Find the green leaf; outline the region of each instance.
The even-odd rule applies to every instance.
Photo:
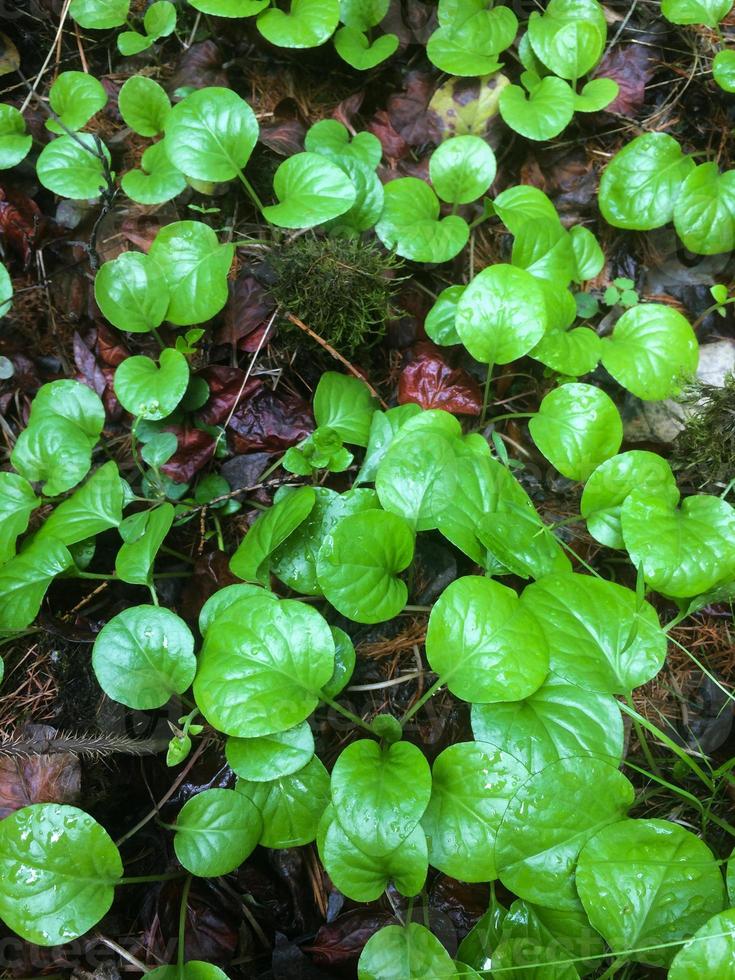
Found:
[[[473,704],[471,717],[474,737],[480,742],[488,742],[515,757],[532,773],[539,772],[551,763],[563,758],[593,756],[607,759],[617,765],[622,758],[624,745],[624,733],[622,717],[613,695],[591,692],[551,672],[539,689],[523,700],[496,704]]]
[[[319,153],[304,152],[293,155],[280,164],[273,179],[274,191],[279,204],[263,208],[263,216],[271,223],[280,227],[300,229],[312,227],[333,219],[347,212],[356,201],[356,191],[352,182],[341,168]],[[274,9],[268,13],[283,13]]]
[[[51,87],[49,94],[49,105],[60,119],[63,126],[50,117],[46,122],[46,128],[55,134],[62,134],[70,130],[75,131],[81,129],[89,120],[94,115],[105,106],[108,100],[107,94],[101,83],[92,75],[79,71],[65,71],[58,76]]]
[[[370,70],[383,62],[393,55],[398,48],[399,40],[396,34],[383,34],[371,42],[365,33],[350,27],[342,27],[334,34],[334,46],[339,56],[352,67],[358,70]]]
[[[348,211],[332,221],[331,225],[341,229],[345,227],[356,234],[371,229],[382,213],[384,201],[383,184],[371,167],[351,157],[347,157],[338,164],[350,180],[356,193],[355,202]]]
[[[102,919],[112,904],[115,886],[124,871],[117,848],[105,830],[88,814],[73,806],[42,803],[24,807],[5,817],[0,823],[0,916],[7,926],[29,943],[45,947],[62,945],[84,934]]]
[[[374,411],[371,419],[367,446],[364,460],[354,484],[374,481],[378,466],[397,434],[410,419],[422,414],[421,407],[411,402],[410,404],[397,406],[384,412],[379,410]]]
[[[508,911],[497,900],[494,895],[491,895],[490,905],[487,911],[475,924],[459,945],[457,954],[463,962],[478,970],[486,969],[490,964],[490,955],[499,942],[502,926]]]
[[[171,35],[175,29],[177,17],[175,4],[168,0],[157,0],[146,9],[143,20],[144,29],[149,37],[154,40]]]
[[[714,29],[724,19],[733,7],[733,0],[661,0],[661,12],[666,19],[675,24],[683,25],[700,24]]]
[[[598,465],[618,451],[623,437],[623,428],[619,413],[613,402],[601,389],[582,383],[569,383],[551,391],[542,401],[537,414],[530,421],[529,430],[536,445],[549,462],[564,476],[574,480],[585,480]]]
[[[141,75],[133,75],[126,80],[118,94],[118,108],[125,124],[140,136],[153,137],[162,132],[171,109],[171,103],[163,87],[151,78]]]
[[[334,33],[339,21],[339,0],[291,0],[290,11],[286,12],[277,8],[269,9],[260,14],[256,22],[258,29],[265,39],[275,45],[288,48],[309,48],[321,45]]]
[[[666,133],[646,133],[634,139],[615,155],[602,175],[599,193],[599,205],[604,218],[615,227],[639,230],[651,230],[662,226],[672,220],[676,202],[685,179],[695,167],[693,159],[684,155],[678,142]]]
[[[351,137],[346,127],[336,119],[325,119],[319,121],[310,127],[306,134],[304,143],[306,151],[319,153],[340,164],[347,158],[352,158],[374,170],[380,163],[382,156],[382,147],[378,138],[369,132],[359,132]]]
[[[317,558],[322,542],[336,524],[345,516],[379,508],[379,502],[374,491],[366,489],[356,489],[340,494],[323,487],[314,487],[315,503],[307,517],[273,554],[272,572],[288,586],[303,595],[323,595],[317,577]]]
[[[438,528],[442,515],[447,511],[451,512],[457,478],[453,467],[455,455],[452,441],[441,434],[427,429],[413,433],[407,438],[399,438],[394,441],[379,464],[375,480],[376,489],[382,508],[403,518],[416,531]]]
[[[115,570],[119,578],[130,584],[149,585],[152,581],[152,570],[156,555],[172,525],[174,516],[174,508],[170,503],[166,502],[151,510],[138,513],[127,519],[120,525],[120,531],[125,541],[116,555]]]
[[[212,624],[228,616],[230,611],[243,599],[247,599],[253,596],[269,596],[276,602],[278,597],[257,585],[237,583],[225,587],[214,593],[203,605],[199,615],[198,625],[200,633],[205,636]]]
[[[714,79],[718,86],[726,92],[731,93],[735,93],[735,51],[731,50],[721,50],[715,56],[712,62],[712,70]]]
[[[493,151],[486,141],[476,136],[468,135],[453,137],[441,143],[432,155],[429,164],[429,171],[432,184],[440,199],[454,205],[470,203],[483,195],[489,188],[495,177],[497,165]]]
[[[649,303],[628,309],[616,323],[612,335],[603,339],[602,363],[615,379],[639,398],[652,401],[664,399],[676,394],[682,386],[696,371],[699,355],[697,339],[687,319],[674,308],[661,304]]]
[[[191,960],[183,964],[183,969],[177,965],[157,967],[149,971],[152,980],[228,980],[226,974],[219,968],[209,963],[195,960]]]
[[[204,13],[222,17],[241,18],[253,16],[259,13],[268,6],[270,0],[189,0],[191,6],[195,9]]]
[[[66,135],[54,139],[44,147],[39,156],[36,167],[38,179],[43,186],[59,196],[75,199],[88,199],[97,198],[106,185],[103,156],[109,166],[111,159],[108,149],[98,138],[88,133],[77,133],[74,137]]]
[[[122,176],[121,185],[125,193],[134,201],[148,205],[163,203],[174,198],[186,188],[187,182],[183,174],[171,164],[165,149],[165,142],[161,141],[146,149],[141,160],[141,169],[130,170]]]
[[[635,491],[623,503],[621,512],[623,538],[632,562],[643,571],[646,582],[655,590],[669,596],[687,598],[701,594],[735,578],[735,554],[731,545],[735,534],[735,510],[725,501],[715,496],[693,495],[683,500],[680,508],[663,498]]]
[[[393,618],[404,608],[408,594],[406,584],[396,576],[412,562],[415,538],[406,522],[394,514],[376,510],[343,517],[324,540],[317,559],[317,576],[319,584],[329,602],[343,615],[354,621],[364,623],[377,623]]]
[[[461,343],[461,339],[456,329],[455,323],[458,303],[466,287],[462,285],[448,286],[440,292],[434,304],[426,316],[424,326],[427,335],[434,343],[444,346],[449,346]]]
[[[249,105],[232,90],[213,86],[194,91],[172,108],[165,121],[165,148],[172,164],[189,177],[204,181],[225,181],[237,177],[248,161],[258,138],[259,128],[255,115]]]
[[[621,950],[651,947],[629,958],[660,967],[668,966],[676,950],[664,945],[688,938],[725,906],[725,890],[718,864],[707,845],[679,824],[659,819],[624,820],[600,830],[581,851],[576,874],[577,890],[591,922],[612,948]]]
[[[123,494],[117,463],[109,461],[98,469],[83,486],[76,490],[69,498],[58,505],[45,522],[38,534],[39,539],[51,537],[68,546],[82,541],[119,525],[122,520]]]
[[[507,125],[516,132],[529,139],[540,141],[552,139],[564,130],[573,117],[575,105],[575,92],[563,79],[547,75],[528,96],[522,87],[515,85],[510,85],[504,88],[500,96],[499,105],[500,114]]]
[[[92,664],[98,681],[108,697],[134,709],[148,710],[165,705],[173,694],[181,694],[192,684],[196,670],[193,636],[183,620],[168,609],[150,605],[141,605],[126,609],[108,621],[99,633],[93,647]]]
[[[712,916],[677,953],[672,962],[668,975],[669,980],[701,980],[705,977],[726,979],[732,972],[735,959],[735,909],[730,909]]]
[[[46,419],[62,419],[71,422],[92,443],[96,443],[105,424],[105,411],[101,399],[91,388],[80,382],[68,379],[51,382],[42,386],[34,397],[28,424],[32,426]]]
[[[549,653],[541,627],[513,590],[492,580],[475,576],[465,576],[450,584],[434,605],[429,620],[426,641],[426,654],[431,667],[455,696],[470,702],[486,702],[516,700],[532,693],[543,683],[549,668]]]
[[[149,251],[149,256],[161,269],[171,297],[165,318],[173,324],[183,326],[202,323],[216,315],[224,307],[228,297],[227,277],[234,254],[234,244],[220,244],[215,233],[209,226],[197,221],[179,221],[166,225],[159,231]]]
[[[428,855],[426,837],[418,824],[394,851],[379,855],[368,855],[346,834],[337,820],[333,819],[326,829],[320,851],[324,866],[335,888],[354,901],[369,902],[378,900],[391,881],[400,894],[412,896],[420,892],[425,882],[428,868]]]
[[[0,103],[0,169],[11,169],[21,162],[27,155],[32,145],[32,136],[26,133],[25,119],[16,107]]]
[[[418,980],[425,977],[434,980],[455,980],[457,974],[454,963],[438,939],[424,926],[411,922],[406,927],[393,925],[382,928],[371,937],[363,949],[358,964],[358,980]]]
[[[616,99],[619,93],[619,85],[613,78],[600,77],[587,82],[583,87],[580,93],[575,93],[575,110],[582,112],[598,112],[605,108]]]
[[[10,310],[12,306],[13,288],[12,281],[8,272],[4,264],[0,262],[0,318],[4,317]]]
[[[200,792],[187,801],[178,814],[173,844],[177,859],[186,870],[198,877],[216,877],[234,871],[247,859],[257,845],[263,830],[263,821],[259,811],[250,799],[243,794],[230,789],[212,788]]]
[[[169,292],[163,279],[162,271],[147,254],[136,252],[124,252],[115,259],[104,263],[95,277],[94,286],[95,299],[103,315],[113,325],[126,332],[148,332],[163,323],[170,300]]]
[[[579,907],[574,882],[574,873],[579,853],[588,840],[609,824],[613,824],[623,819],[634,800],[635,793],[632,784],[613,766],[594,757],[562,759],[551,764],[524,783],[509,803],[497,833],[495,857],[501,883],[519,897],[547,908],[571,911]],[[574,800],[573,820],[569,819],[569,800]]]
[[[579,327],[571,330],[549,330],[529,353],[531,357],[557,372],[570,377],[579,377],[594,371],[599,361],[602,350],[600,338],[594,331],[586,327]]]
[[[306,845],[315,839],[320,818],[329,803],[329,774],[319,759],[315,756],[305,767],[294,773],[269,782],[252,782],[238,778],[235,789],[250,799],[261,813],[264,827],[260,842],[263,847],[282,849]]]
[[[493,208],[502,221],[513,235],[517,235],[522,228],[528,223],[534,224],[540,220],[559,220],[555,207],[545,193],[538,188],[528,185],[520,185],[506,189],[493,200]]]
[[[439,220],[440,203],[434,191],[422,180],[411,176],[390,181],[384,188],[385,202],[383,214],[375,229],[377,236],[387,248],[396,250],[397,254],[417,262],[444,263],[455,257],[466,244],[469,236],[469,228],[465,220],[457,215],[449,215]]]
[[[546,308],[542,291],[534,277],[528,272],[510,265],[499,263],[482,270],[467,286],[457,304],[456,329],[468,351],[479,361],[490,364],[505,364],[525,355],[536,345],[543,335],[547,324]]]
[[[19,436],[11,453],[11,461],[15,469],[30,482],[43,481],[43,492],[50,497],[56,496],[74,487],[84,477],[91,467],[92,446],[89,439],[80,428],[68,420],[58,417],[45,417],[28,426]]]
[[[495,836],[508,802],[529,775],[527,769],[515,758],[492,745],[475,742],[453,744],[439,754],[433,765],[431,799],[421,821],[427,838],[430,863],[445,874],[463,881],[478,882],[493,880],[497,877],[494,860]]]
[[[596,237],[589,229],[582,225],[576,225],[569,230],[576,267],[576,271],[572,278],[578,283],[595,278],[603,269],[605,261],[604,255]]]
[[[340,20],[347,26],[362,31],[366,31],[378,25],[387,14],[389,7],[389,0],[340,0]]]
[[[69,14],[82,28],[97,29],[102,30],[122,26],[128,17],[130,0],[72,0],[69,9]]]
[[[136,31],[126,31],[118,35],[117,40],[117,46],[120,53],[125,57],[133,56],[149,49],[153,44],[155,39],[146,35],[141,34]]]
[[[427,46],[427,55],[432,63],[442,71],[452,75],[465,76],[487,75],[500,67],[496,56],[512,44],[518,28],[517,17],[510,8],[503,6],[488,9],[483,0],[472,0],[461,5],[442,6],[443,12],[439,19],[441,25],[430,37]]]
[[[605,461],[593,471],[586,484],[580,501],[580,513],[586,520],[589,533],[600,543],[613,548],[624,548],[621,523],[621,509],[624,502],[631,493],[636,490],[676,506],[680,495],[670,466],[664,458],[652,452],[634,450],[614,456]]]
[[[537,513],[524,505],[516,508],[504,507],[504,512],[493,512],[483,516],[476,530],[477,537],[503,566],[519,577],[538,579],[548,574],[571,570],[571,564],[552,530],[543,523]]]
[[[356,378],[334,372],[328,371],[322,374],[314,394],[313,405],[315,419],[319,427],[327,427],[336,431],[344,442],[352,445],[367,446],[372,416],[377,408],[377,401],[365,384]]]
[[[547,220],[541,219],[532,224],[526,223],[517,232],[514,240],[511,260],[513,265],[526,270],[536,278],[548,280],[557,287],[568,285],[575,276],[576,268],[576,259],[570,234],[564,229],[557,217]]]
[[[160,420],[170,415],[184,396],[189,382],[189,368],[185,356],[172,348],[166,348],[161,352],[158,366],[148,356],[138,355],[126,358],[116,369],[114,379],[114,391],[122,406],[135,417],[153,420]]]
[[[0,472],[0,566],[15,556],[16,538],[27,529],[31,513],[42,503],[36,496],[29,482],[21,476],[8,472]]]
[[[261,597],[254,597],[237,604],[243,615],[239,622],[217,621],[208,630],[199,660],[199,666],[194,686],[196,701],[202,713],[215,728],[229,735],[248,738],[281,732],[303,722],[317,706],[321,689],[331,678],[334,666],[335,644],[329,628],[320,613],[302,603],[292,600],[277,602]]]
[[[73,563],[70,553],[62,543],[52,539],[33,541],[22,553],[11,559],[0,568],[0,631],[19,631],[25,629],[36,617],[47,589],[54,578],[71,567]]]
[[[666,653],[666,634],[661,630],[655,609],[626,587],[595,577],[570,572],[548,576],[528,586],[523,593],[522,602],[533,610],[549,643],[551,671],[590,691],[612,694],[627,694],[656,675],[663,664]]]
[[[354,671],[356,660],[355,648],[349,635],[340,628],[332,626],[330,627],[335,643],[335,661],[333,673],[328,683],[323,686],[322,693],[325,697],[333,699],[345,688]]]
[[[302,487],[283,497],[268,510],[262,513],[250,528],[230,560],[230,570],[241,579],[268,585],[270,572],[271,558],[279,547],[308,516],[315,504],[316,498],[314,488]]]
[[[290,775],[302,769],[314,755],[314,739],[307,721],[288,730],[254,738],[228,738],[226,745],[226,756],[228,764],[237,775],[252,782],[267,782],[280,777]]]
[[[607,34],[607,26],[602,6],[595,0],[551,0],[542,15],[535,11],[529,17],[528,30],[529,41],[534,52],[547,68],[561,77],[575,82],[592,69],[602,56]]]
[[[415,745],[402,741],[383,748],[374,740],[362,739],[344,749],[334,765],[331,781],[331,796],[336,818],[345,834],[364,854],[375,857],[388,855],[407,839],[419,822],[429,802],[431,791],[431,773],[424,755]]]
[[[731,251],[735,245],[735,169],[720,174],[716,163],[704,163],[692,170],[683,182],[674,210],[674,225],[679,236],[687,249],[698,254],[713,255]]]

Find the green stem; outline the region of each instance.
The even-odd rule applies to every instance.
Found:
[[[373,728],[356,714],[343,707],[337,702],[325,695],[323,691],[319,691],[319,696],[321,700],[346,718],[372,735],[375,735]]]
[[[162,882],[172,880],[179,879],[184,876],[187,872],[179,871],[155,875],[131,877],[123,877],[117,881],[117,885],[131,885]]]
[[[148,588],[150,592],[151,598],[153,605],[157,607],[159,606],[159,602],[156,590],[154,584],[149,584]]]
[[[73,577],[82,579],[97,580],[102,580],[107,581],[114,580],[118,577],[114,573],[110,574],[86,572],[77,570]]]
[[[184,980],[185,930],[186,932],[186,916],[188,908],[188,898],[193,876],[189,875],[186,880],[182,889],[179,920],[177,959],[177,969],[179,980]]]
[[[486,422],[488,407],[489,407],[490,387],[492,375],[493,365],[488,362],[486,377],[484,387],[482,408],[480,420],[480,425],[484,426]]]
[[[644,727],[684,762],[703,783],[711,793],[714,789],[713,782],[695,761],[689,755],[685,750],[678,745],[650,721],[642,716],[632,707],[624,702],[619,701],[618,705],[621,710]]]
[[[443,678],[439,677],[414,704],[412,707],[407,710],[401,720],[401,725],[405,725],[441,687],[443,683]]]
[[[633,726],[644,756],[651,770],[659,777],[661,776],[660,770],[654,758],[642,727],[635,717],[631,715]],[[625,696],[628,707],[635,712],[635,709],[631,694],[629,691]]]
[[[486,421],[490,423],[494,424],[500,421],[515,419],[534,418],[538,413],[532,412],[530,413],[508,413],[492,417]]]
[[[624,958],[616,958],[604,973],[600,976],[599,980],[608,980],[614,976],[625,963]]]
[[[166,545],[162,545],[160,549],[163,552],[188,564],[195,564],[195,559],[181,552]]]
[[[157,328],[151,328],[151,332],[155,338],[159,345],[162,351],[166,349],[166,345],[163,340],[158,331]]]
[[[255,190],[247,179],[242,171],[238,169],[238,176],[242,183],[246,191],[258,210],[262,213],[264,207],[260,199]]]

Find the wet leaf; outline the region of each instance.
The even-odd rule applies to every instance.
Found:
[[[424,409],[438,408],[457,414],[471,415],[476,416],[480,414],[482,403],[482,393],[479,385],[474,378],[461,368],[452,368],[437,349],[427,344],[422,344],[416,350],[417,356],[405,366],[399,378],[398,393],[398,404],[416,403]]]

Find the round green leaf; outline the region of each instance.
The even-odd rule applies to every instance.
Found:
[[[430,863],[445,874],[463,881],[478,882],[493,880],[497,877],[494,860],[495,836],[508,802],[529,775],[526,767],[514,757],[491,745],[478,742],[467,742],[452,745],[439,754],[433,765],[431,798],[421,822],[427,838]]]
[[[21,553],[0,567],[0,631],[14,632],[24,630],[36,618],[47,589],[53,579],[73,565],[72,555],[64,545],[54,539],[35,540]]]
[[[174,850],[179,861],[186,870],[199,877],[216,877],[233,871],[243,863],[257,845],[263,831],[263,822],[260,813],[251,800],[242,794],[228,789],[213,788],[202,791],[187,801],[178,814],[174,839]]]
[[[666,133],[646,133],[634,139],[615,155],[602,175],[599,193],[599,205],[604,218],[613,226],[627,229],[648,230],[660,227],[673,219],[675,205],[683,182],[696,165],[691,158],[684,155],[678,142]]]
[[[220,87],[206,87],[193,92],[172,108],[165,121],[165,148],[172,164],[189,177],[205,181],[225,181],[236,177],[248,161],[258,138],[259,127],[253,111],[248,104],[233,91]]]
[[[528,353],[540,340],[546,328],[546,308],[542,291],[534,277],[526,271],[510,265],[500,263],[482,270],[467,286],[457,304],[456,329],[462,341],[472,356],[483,363],[494,364],[508,363]]]
[[[152,137],[162,132],[171,109],[171,103],[164,89],[154,79],[141,75],[133,75],[125,81],[118,95],[118,107],[124,123],[141,136]]]
[[[236,617],[238,611],[234,608],[241,600],[257,596],[264,596],[269,597],[276,601],[278,597],[257,585],[242,583],[236,583],[219,590],[211,596],[203,605],[199,615],[198,624],[200,633],[205,636],[208,630],[214,622],[229,615],[231,609]]]
[[[447,287],[440,292],[434,304],[425,318],[424,327],[429,338],[439,345],[449,346],[461,343],[461,339],[455,325],[458,302],[466,287],[461,285]]]
[[[571,87],[563,80],[554,76],[546,76],[528,96],[522,87],[515,85],[506,86],[500,95],[499,104],[500,113],[505,123],[516,132],[529,139],[540,141],[552,139],[564,130],[573,117],[575,105],[575,94]]]
[[[324,540],[317,557],[317,575],[318,583],[327,599],[342,615],[360,623],[377,623],[393,618],[404,608],[408,594],[406,584],[396,576],[407,567],[413,559],[414,539],[407,522],[394,514],[374,509],[342,518]]]
[[[449,215],[439,220],[440,204],[435,192],[422,180],[411,176],[390,181],[384,188],[385,201],[383,214],[375,228],[376,234],[387,248],[396,250],[397,254],[414,261],[437,263],[447,262],[458,254],[467,242],[469,235],[469,228],[465,220],[457,215]]]
[[[197,704],[208,721],[222,733],[248,738],[281,732],[303,722],[317,706],[321,689],[331,678],[334,666],[334,640],[327,624],[319,612],[293,599],[276,602],[259,595],[237,604],[243,615],[240,621],[215,621],[208,630],[200,656],[194,691]]]
[[[735,51],[731,50],[721,50],[715,56],[712,63],[712,70],[714,79],[721,89],[729,93],[735,93]]]
[[[553,390],[543,398],[537,414],[529,422],[530,433],[539,450],[562,475],[574,480],[584,481],[600,463],[617,453],[623,439],[623,427],[619,413],[611,399],[598,387],[581,383],[570,383]]]
[[[435,980],[455,980],[457,973],[453,961],[438,939],[425,927],[412,921],[405,927],[393,925],[382,928],[369,939],[360,956],[358,967],[358,980],[402,980],[424,978]]]
[[[49,95],[49,103],[51,108],[61,120],[62,126],[53,117],[46,120],[46,127],[53,133],[60,134],[81,129],[93,115],[107,104],[107,94],[103,86],[93,75],[80,71],[66,71],[59,75],[51,87]]]
[[[591,692],[551,672],[538,690],[521,701],[472,706],[472,727],[475,738],[481,742],[488,742],[515,757],[532,773],[538,772],[559,759],[580,756],[606,757],[617,765],[623,755],[624,733],[622,717],[614,696]]]
[[[10,105],[0,104],[0,169],[9,169],[14,167],[26,157],[32,145],[32,136],[26,133],[25,120],[18,109]]]
[[[338,29],[334,36],[334,46],[339,56],[352,67],[358,70],[370,70],[383,62],[393,55],[398,48],[399,40],[396,34],[383,34],[371,42],[367,35],[359,30],[346,26]]]
[[[140,605],[125,610],[112,618],[100,631],[93,646],[92,665],[101,687],[110,698],[132,708],[146,710],[163,706],[173,694],[183,693],[192,683],[196,669],[193,636],[184,621],[168,609],[149,605]]]
[[[307,765],[295,773],[267,782],[255,782],[239,779],[236,784],[236,791],[243,794],[252,801],[262,815],[264,829],[259,843],[265,847],[280,849],[302,846],[309,843],[315,839],[320,818],[329,803],[329,774],[319,759],[314,756]]]
[[[382,147],[377,137],[368,131],[360,132],[351,137],[346,127],[336,119],[323,119],[311,126],[305,136],[304,144],[306,151],[320,153],[328,157],[334,162],[341,164],[346,158],[350,157],[374,170],[379,165],[382,155]]]
[[[723,909],[725,898],[724,883],[716,861],[706,844],[680,825],[668,821],[655,819],[622,820],[602,829],[586,843],[579,856],[576,877],[577,890],[593,926],[600,932],[612,949],[653,948],[636,954],[630,958],[655,966],[667,967],[676,951],[673,947],[655,948],[659,944],[671,943],[689,937],[712,916]]]
[[[228,297],[227,276],[235,253],[232,243],[220,245],[215,232],[206,224],[196,221],[180,221],[164,226],[157,235],[148,253],[161,269],[171,297],[165,318],[176,325],[185,326],[204,322],[217,314],[224,306]]]
[[[733,7],[733,0],[661,0],[661,12],[666,19],[673,23],[682,25],[701,24],[714,29],[724,19]]]
[[[402,741],[383,748],[375,741],[363,739],[353,743],[343,750],[333,768],[331,783],[331,794],[336,818],[348,838],[367,855],[377,857],[384,856],[395,850],[414,830],[427,807],[431,793],[431,773],[424,755],[415,745]]]
[[[453,137],[441,143],[431,156],[429,167],[431,181],[438,196],[443,200],[451,204],[468,204],[480,197],[487,191],[495,178],[496,170],[496,161],[493,151],[486,141],[477,136],[466,135]]]
[[[517,235],[522,227],[527,223],[534,223],[540,219],[545,220],[559,220],[555,207],[546,194],[538,188],[528,185],[518,185],[502,192],[493,200],[493,206],[496,213],[513,235]]]
[[[261,514],[250,528],[230,560],[230,568],[232,573],[245,580],[258,582],[268,586],[271,558],[277,550],[304,521],[315,506],[317,491],[309,487],[301,487],[281,497],[269,510]]]
[[[633,490],[662,499],[674,507],[679,501],[679,492],[670,465],[664,458],[652,452],[634,450],[614,456],[605,461],[593,471],[586,483],[580,502],[580,513],[586,520],[589,533],[600,543],[613,548],[624,548],[621,523],[621,506]]]
[[[707,592],[715,586],[735,579],[735,552],[731,544],[735,538],[735,510],[725,501],[715,496],[695,495],[684,499],[680,508],[658,496],[634,492],[623,503],[621,513],[623,538],[632,562],[642,570],[646,581],[653,589],[669,596],[687,598]]]
[[[518,19],[510,7],[502,6],[490,8],[481,0],[471,0],[460,5],[440,5],[440,27],[430,37],[427,46],[427,55],[434,65],[451,75],[466,76],[483,76],[495,71],[500,67],[496,56],[512,44],[518,28]]]
[[[127,358],[116,368],[114,379],[114,391],[122,406],[134,416],[154,420],[162,419],[171,414],[183,397],[189,382],[189,369],[185,356],[172,348],[166,348],[161,353],[158,367],[148,356],[138,355]]]
[[[589,373],[595,369],[600,359],[602,348],[600,339],[594,331],[586,327],[580,327],[568,331],[562,330],[549,330],[529,353],[531,357],[561,374],[573,377],[579,377]]]
[[[497,832],[495,858],[501,882],[519,897],[544,907],[561,910],[572,910],[578,907],[578,899],[574,884],[574,871],[580,851],[591,837],[608,825],[623,820],[635,797],[634,786],[613,766],[594,757],[562,759],[549,765],[522,785],[510,802]],[[569,801],[574,801],[573,814],[569,810]]]
[[[146,149],[141,159],[141,169],[133,169],[124,174],[121,180],[122,189],[132,199],[139,203],[149,205],[163,203],[172,199],[186,188],[187,182],[183,174],[171,164],[165,149],[165,141],[161,141]]]
[[[118,258],[104,263],[95,277],[94,286],[95,299],[102,313],[109,322],[120,329],[130,332],[147,332],[157,327],[163,322],[169,303],[169,294],[160,270],[147,254],[135,252],[123,252]]]
[[[307,721],[303,721],[300,725],[282,732],[254,738],[228,738],[226,745],[226,757],[229,765],[238,776],[254,782],[265,782],[294,773],[303,768],[314,755],[314,739]]]
[[[666,653],[666,634],[661,630],[655,609],[626,587],[591,576],[569,572],[550,576],[528,586],[523,593],[522,602],[534,612],[549,644],[551,671],[590,691],[614,694],[627,694],[656,675],[663,664]]]
[[[59,196],[75,199],[89,199],[98,197],[106,184],[102,155],[109,166],[111,159],[108,149],[99,139],[88,133],[77,133],[74,137],[67,135],[58,137],[46,145],[40,153],[36,166],[38,178],[42,185]]]
[[[607,26],[602,6],[595,0],[551,0],[542,15],[534,10],[529,19],[528,34],[532,50],[548,69],[561,77],[575,82],[595,65],[603,53],[607,32]]]
[[[105,411],[100,397],[87,385],[74,380],[66,379],[48,383],[41,387],[34,398],[29,419],[29,427],[45,419],[64,419],[70,422],[83,433],[88,440],[95,444],[105,423]]]
[[[129,12],[130,0],[72,0],[69,9],[69,14],[82,28],[97,29],[102,30],[121,26],[125,23]]]
[[[674,210],[674,225],[679,236],[687,249],[699,254],[713,255],[731,251],[735,245],[735,169],[720,174],[716,163],[704,163],[692,170],[683,182]]]
[[[629,309],[618,320],[610,337],[603,339],[602,364],[616,380],[638,397],[647,400],[661,400],[676,394],[687,379],[696,372],[699,355],[697,339],[687,319],[672,307],[660,304],[643,304]]]
[[[0,263],[0,318],[4,317],[10,310],[12,306],[13,288],[10,276],[4,264]]]
[[[372,416],[377,408],[377,401],[366,384],[357,378],[330,371],[322,374],[314,394],[313,403],[314,416],[318,426],[333,429],[343,441],[352,445],[367,446]]]
[[[31,514],[41,503],[27,480],[15,473],[4,472],[0,474],[0,566],[15,555],[15,544],[17,537],[27,529]]]
[[[583,87],[580,93],[575,94],[575,110],[582,112],[598,112],[605,108],[616,99],[619,93],[619,85],[613,78],[600,77],[587,82]]]
[[[143,26],[148,36],[154,40],[171,35],[175,29],[177,16],[175,4],[169,0],[157,0],[146,9],[143,20]]]
[[[273,185],[279,204],[263,208],[263,216],[271,223],[281,227],[298,229],[312,227],[338,217],[348,211],[356,201],[356,188],[341,168],[320,154],[305,152],[290,157],[280,164],[274,177]],[[274,9],[271,13],[283,13]]]
[[[0,823],[0,916],[7,926],[29,943],[44,946],[62,945],[84,934],[104,916],[112,904],[115,885],[124,871],[117,848],[107,833],[90,815],[75,807],[49,803],[27,806],[5,817]]]
[[[326,41],[336,29],[339,21],[339,0],[291,0],[289,13],[274,7],[266,10],[258,16],[257,23],[258,29],[265,39],[277,46],[291,48],[309,48],[318,46]]]
[[[557,217],[553,219],[540,219],[532,224],[526,223],[518,231],[515,237],[512,253],[512,264],[526,270],[535,277],[552,282],[556,288],[567,285],[576,274],[576,261],[570,234],[563,227]]]
[[[148,972],[152,980],[228,980],[227,975],[219,968],[210,963],[194,960],[190,960],[183,964],[183,970],[177,965],[156,967]]]
[[[668,974],[669,980],[725,980],[732,980],[735,976],[735,909],[730,909],[715,915],[699,928],[692,938],[681,948],[674,958]]]
[[[427,430],[413,433],[410,438],[396,440],[388,449],[378,467],[375,484],[380,502],[384,509],[400,516],[414,529],[419,531],[436,528],[443,513],[452,508],[456,479],[453,465],[455,456],[452,442],[437,432]]]
[[[486,578],[467,576],[454,581],[446,588],[434,606],[430,615],[426,639],[426,655],[432,668],[455,696],[470,702],[489,702],[521,699],[539,688],[548,672],[549,652],[540,626],[512,589]]]
[[[552,530],[544,525],[536,511],[523,506],[483,515],[476,530],[477,537],[506,569],[522,578],[538,579],[548,574],[571,570],[571,564]]]
[[[44,481],[43,492],[48,496],[56,496],[71,489],[82,480],[91,467],[92,444],[81,429],[67,420],[59,417],[45,417],[30,425],[20,433],[11,454],[11,463],[20,474],[31,482]]]
[[[253,16],[259,13],[269,5],[269,0],[189,0],[191,6],[204,13],[220,17],[242,18]]]

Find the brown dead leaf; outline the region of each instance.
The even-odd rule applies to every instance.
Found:
[[[43,725],[27,725],[15,741],[16,752],[22,744],[26,749],[26,755],[0,755],[0,819],[25,806],[37,803],[73,803],[78,799],[81,787],[81,771],[78,758],[70,753],[43,754],[43,742],[58,735],[54,728]]]

